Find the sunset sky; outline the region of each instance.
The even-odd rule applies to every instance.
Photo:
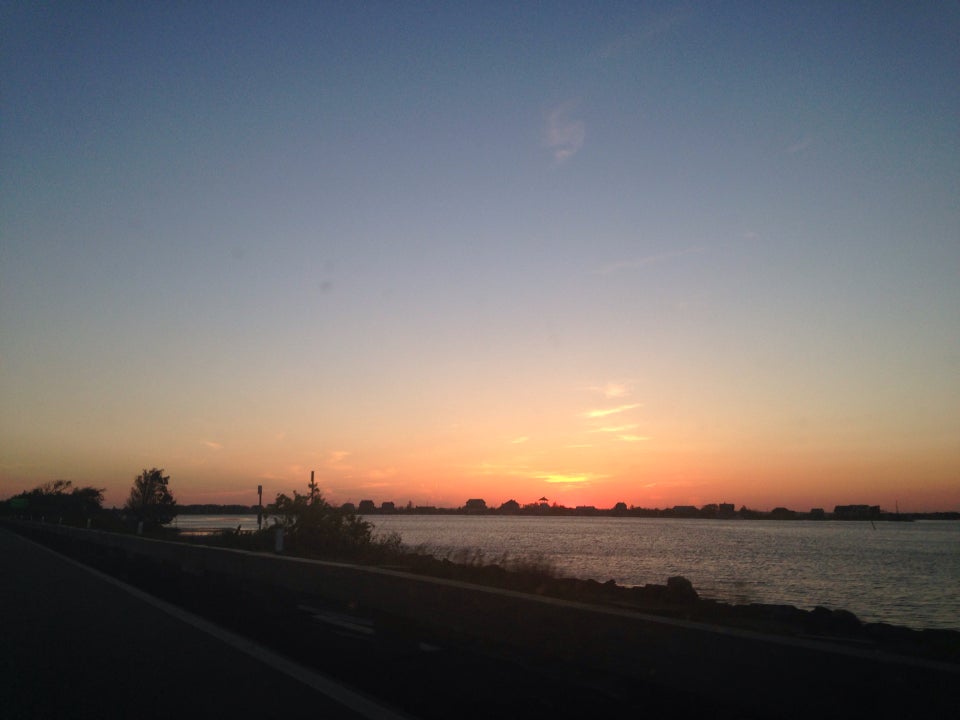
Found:
[[[609,507],[618,501],[645,507],[728,502],[760,509],[866,503],[904,510],[960,510],[960,9],[954,2],[430,3],[2,3],[0,24],[0,499],[58,478],[107,489],[107,505],[121,505],[142,468],[165,467],[179,503],[255,503],[259,483],[266,499],[305,488],[312,469],[330,501],[459,506],[471,497]]]

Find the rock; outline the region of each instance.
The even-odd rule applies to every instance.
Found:
[[[816,606],[808,615],[806,625],[807,631],[822,634],[850,636],[861,634],[863,627],[861,621],[851,612],[844,610],[831,610],[822,606]]]
[[[831,631],[839,635],[854,636],[861,633],[863,625],[857,616],[853,613],[849,611],[841,609],[832,611],[829,626]]]
[[[699,596],[690,581],[684,577],[680,576],[674,576],[667,579],[667,598],[672,602],[683,604],[695,603],[699,600]]]

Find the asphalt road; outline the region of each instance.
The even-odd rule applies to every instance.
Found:
[[[324,676],[300,666],[260,646],[74,562],[6,530],[0,529],[0,716],[8,720],[23,718],[188,718],[192,717],[323,718],[392,718],[400,715]]]

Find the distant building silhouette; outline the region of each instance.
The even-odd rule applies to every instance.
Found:
[[[856,505],[839,505],[834,507],[834,518],[844,520],[862,520],[879,518],[880,514],[880,506]]]
[[[510,499],[502,504],[499,508],[501,512],[508,513],[514,513],[520,511],[520,506],[518,502],[512,499]]]

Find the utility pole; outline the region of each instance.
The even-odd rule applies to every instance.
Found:
[[[258,485],[258,521],[258,530],[262,529],[263,508],[262,501],[262,485]]]

